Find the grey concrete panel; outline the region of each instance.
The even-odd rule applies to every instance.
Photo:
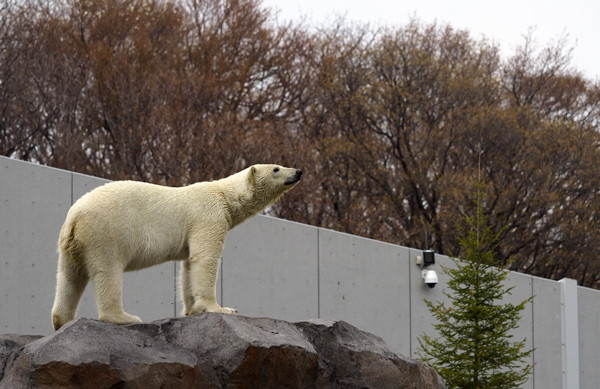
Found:
[[[167,262],[160,265],[134,272],[127,272],[124,276],[124,287],[123,300],[124,308],[127,312],[141,317],[144,322],[170,317],[177,316],[181,313],[176,311],[175,301],[176,297],[175,288],[175,281],[176,267],[174,262]]]
[[[72,182],[72,205],[81,197],[85,194],[98,187],[111,181],[104,179],[82,174],[76,173],[72,173],[73,177]]]
[[[516,305],[521,303],[532,296],[532,277],[521,273],[513,272],[509,272],[506,280],[504,284],[513,288],[509,295],[505,296],[503,303],[510,303]],[[525,309],[521,313],[521,318],[516,329],[509,334],[514,337],[510,340],[516,343],[525,339],[525,350],[529,350],[533,349],[533,303],[526,303]],[[521,388],[533,388],[533,381],[531,377]],[[523,363],[534,364],[533,355]]]
[[[240,314],[251,316],[265,316],[292,321],[318,317],[318,277],[317,228],[260,215],[252,218],[230,231],[226,239],[222,263],[222,305],[237,309]]]
[[[438,275],[439,283],[433,288],[429,288],[423,281],[420,267],[416,265],[416,257],[423,255],[422,250],[410,249],[410,302],[411,308],[410,312],[411,320],[410,324],[411,332],[411,341],[410,356],[416,359],[420,350],[419,339],[425,334],[434,338],[438,335],[433,326],[436,322],[428,308],[424,300],[426,299],[434,303],[443,302],[449,308],[449,300],[442,292],[449,291],[447,287],[447,283],[450,278],[448,274],[443,269],[455,267],[454,261],[446,256],[436,254],[435,257],[436,264],[427,268],[431,270],[435,270]]]
[[[407,355],[410,348],[410,302],[408,250],[402,247],[333,231],[321,229],[319,233],[319,244],[320,318],[343,320],[382,338],[396,351]]]
[[[582,287],[578,287],[578,294],[579,335],[579,352],[580,386],[581,389],[597,389],[600,385],[600,291]]]
[[[534,298],[533,303],[533,345],[535,349],[534,354],[535,367],[533,377],[533,381],[538,388],[560,388],[562,385],[562,349],[560,341],[547,341],[551,339],[561,340],[561,332],[560,287],[556,281],[532,277]]]
[[[10,159],[2,158],[0,162],[0,219],[2,223],[0,239],[0,283],[2,290],[0,298],[0,329],[3,333],[10,332],[17,333],[44,334],[49,332],[51,328],[50,312],[53,302],[56,267],[56,243],[60,226],[58,222],[64,216],[70,205],[71,193],[71,173]]]

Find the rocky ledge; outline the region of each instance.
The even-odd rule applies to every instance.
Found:
[[[189,317],[165,319],[149,323],[121,326],[90,319],[80,319],[72,322],[49,336],[13,335],[0,335],[0,388],[249,388],[445,388],[443,381],[433,369],[414,360],[392,352],[382,339],[358,329],[342,321],[315,320],[293,323],[272,319],[216,314],[204,314]]]

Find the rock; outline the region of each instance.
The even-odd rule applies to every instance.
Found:
[[[348,388],[439,388],[445,387],[441,377],[431,368],[415,360],[394,353],[379,337],[359,330],[343,321],[333,322],[316,320],[296,324],[306,335],[317,351],[324,371],[322,375],[328,379],[328,383],[319,387]]]
[[[90,319],[81,319],[71,322],[47,337],[10,335],[0,336],[0,388],[210,388],[445,388],[443,382],[434,370],[416,361],[396,354],[378,337],[361,331],[344,322],[318,320],[294,323],[271,319],[207,313],[190,317],[166,319],[148,323],[120,326]]]
[[[6,335],[0,335],[0,381],[2,378],[2,374],[5,370],[6,365],[9,363],[11,355],[14,351],[42,337],[43,336],[37,335],[19,335],[10,334]]]

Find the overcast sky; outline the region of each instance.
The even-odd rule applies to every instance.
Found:
[[[422,22],[428,24],[435,21],[442,25],[447,23],[455,28],[468,30],[473,38],[485,37],[499,44],[505,56],[514,52],[515,47],[523,42],[523,37],[531,26],[536,29],[534,35],[539,48],[566,35],[570,46],[574,47],[572,65],[591,79],[600,80],[600,0],[504,0],[500,1],[472,0],[346,0],[263,0],[263,5],[279,11],[279,18],[297,20],[304,16],[309,24],[316,25],[333,20],[335,15],[342,15],[353,21],[367,22],[373,25],[400,26],[405,25],[413,16]]]

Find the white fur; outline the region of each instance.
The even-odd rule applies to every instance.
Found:
[[[221,307],[217,304],[215,289],[218,269],[226,234],[230,229],[269,206],[300,180],[301,171],[274,165],[255,165],[219,181],[197,183],[186,187],[174,188],[133,181],[120,181],[109,183],[84,195],[69,210],[58,240],[59,254],[56,295],[51,315],[55,330],[74,318],[80,298],[89,280],[94,284],[99,319],[118,324],[140,322],[139,317],[124,313],[122,303],[122,272],[137,270],[172,260],[183,260],[181,285],[185,315],[203,312],[236,313],[234,309]]]

